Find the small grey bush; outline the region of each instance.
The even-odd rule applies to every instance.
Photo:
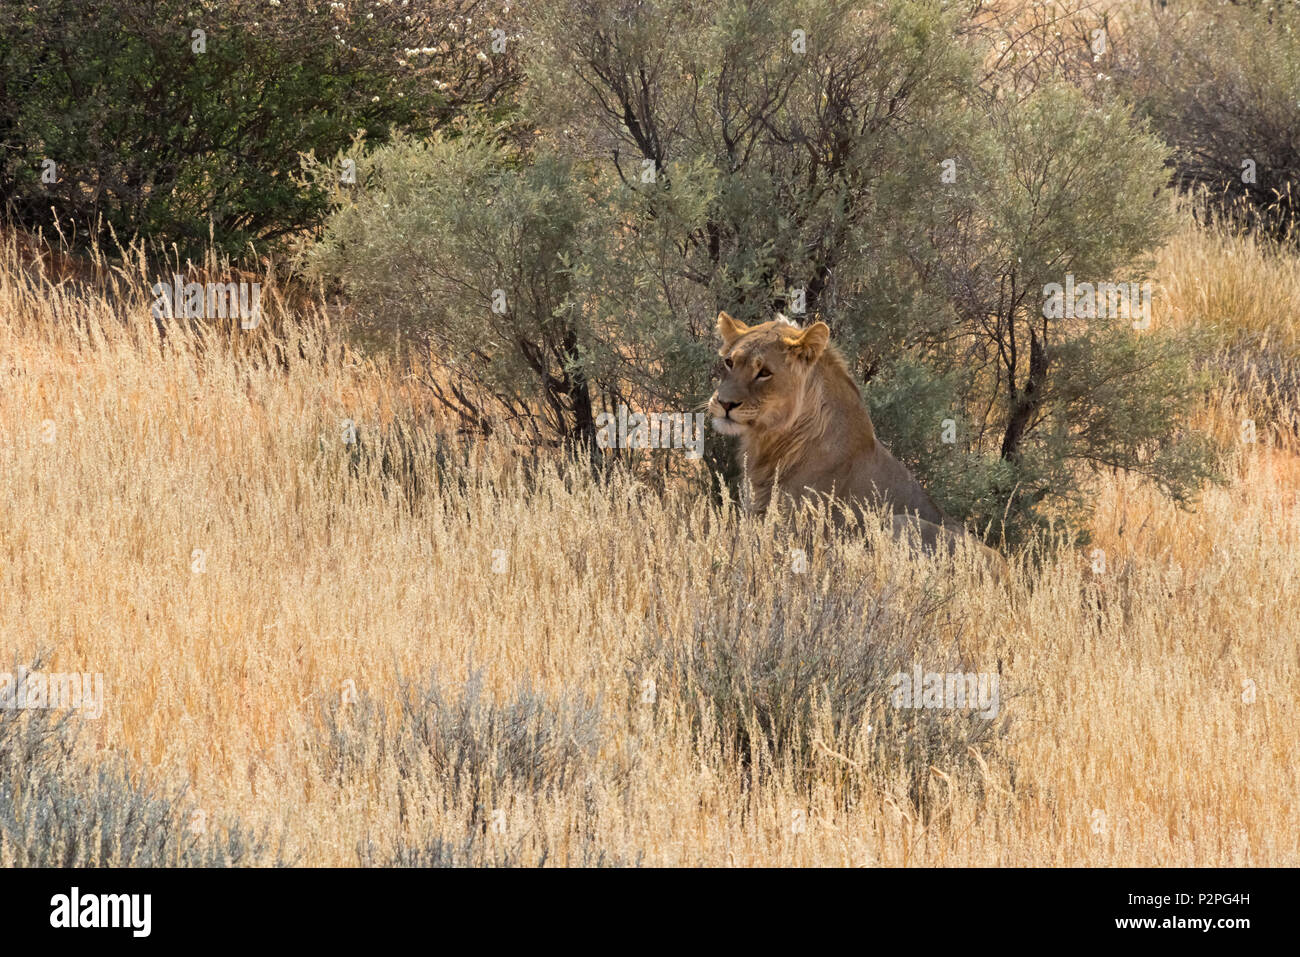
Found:
[[[96,767],[89,766],[73,753],[77,723],[73,715],[0,709],[0,866],[37,867],[122,867],[231,866],[264,863],[269,853],[267,842],[233,819],[216,822],[206,834],[193,833],[188,825],[192,809],[182,788],[169,793],[132,776],[124,761],[115,755]]]
[[[552,862],[555,857],[554,851],[544,844],[540,849],[528,851],[522,842],[503,847],[495,847],[474,830],[456,840],[440,834],[416,843],[400,840],[386,854],[370,843],[358,849],[358,856],[362,866],[429,868],[489,867],[540,867]],[[633,856],[612,852],[600,847],[590,838],[585,838],[576,850],[571,852],[565,860],[554,862],[568,867],[640,867],[645,854],[639,851]]]
[[[633,670],[640,675],[660,673],[672,694],[659,697],[681,710],[695,731],[715,734],[726,758],[740,761],[752,775],[776,766],[806,773],[817,767],[822,777],[831,770],[814,744],[826,714],[831,726],[822,745],[852,751],[852,737],[869,722],[873,729],[873,765],[865,772],[878,781],[901,772],[909,782],[909,796],[919,808],[926,808],[931,767],[970,771],[969,747],[978,749],[994,741],[1006,724],[1005,715],[984,718],[974,711],[892,708],[892,678],[921,660],[927,671],[972,671],[938,635],[957,626],[943,620],[946,598],[921,598],[887,582],[882,591],[869,581],[845,587],[843,575],[829,574],[830,588],[805,575],[787,579],[781,590],[767,597],[757,581],[763,569],[715,568],[706,594],[732,598],[703,606],[686,631],[678,633],[657,613],[648,617],[646,642]],[[861,774],[843,765],[848,784],[862,784]]]
[[[577,781],[584,767],[596,756],[600,743],[598,706],[572,697],[552,698],[524,685],[500,702],[483,693],[482,672],[473,672],[463,687],[451,693],[435,674],[423,683],[403,682],[396,715],[387,715],[364,690],[358,693],[358,700],[345,707],[336,701],[323,709],[320,756],[328,777],[340,783],[363,774],[381,773],[390,763],[403,785],[404,797],[440,793],[447,797],[469,794],[480,820],[493,795],[511,786],[544,795],[559,792]]]

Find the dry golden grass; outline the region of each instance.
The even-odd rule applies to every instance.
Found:
[[[1119,476],[1100,482],[1094,536],[1108,567],[1093,581],[1078,551],[1062,544],[1035,569],[1022,559],[1010,595],[964,571],[932,566],[879,540],[820,547],[792,592],[787,532],[721,512],[682,488],[659,495],[625,475],[604,486],[548,468],[529,482],[513,466],[510,448],[476,445],[445,485],[422,459],[430,487],[409,506],[370,464],[351,475],[341,426],[416,414],[382,364],[321,355],[327,332],[309,322],[289,334],[312,361],[265,368],[178,335],[159,349],[143,298],[117,307],[85,302],[24,278],[11,249],[0,267],[0,466],[7,492],[0,507],[0,607],[5,665],[51,650],[48,669],[104,673],[106,714],[87,726],[86,749],[120,750],[157,779],[189,780],[199,805],[283,835],[286,855],[305,865],[354,864],[365,841],[381,851],[428,833],[463,836],[474,800],[465,792],[419,807],[402,802],[391,758],[373,774],[337,782],[323,770],[319,726],[349,680],[380,707],[394,707],[400,679],[437,671],[451,687],[479,667],[490,692],[504,695],[523,683],[597,704],[601,748],[576,779],[551,795],[516,786],[491,796],[506,813],[506,834],[486,837],[553,864],[579,863],[593,846],[615,861],[677,865],[1300,865],[1300,815],[1292,796],[1299,741],[1300,525],[1295,460],[1262,446],[1244,451],[1232,485],[1208,490],[1195,513],[1181,513],[1142,483]],[[861,769],[870,752],[853,736],[823,749],[812,784],[781,768],[752,776],[707,739],[693,738],[673,682],[659,674],[658,708],[642,708],[637,693],[648,620],[688,630],[693,615],[736,596],[709,594],[710,572],[740,563],[770,568],[757,598],[787,590],[796,603],[849,583],[953,592],[935,640],[982,670],[1002,669],[1002,706],[1012,724],[973,777],[930,772],[928,815],[915,809],[902,777],[865,769],[856,799],[846,800],[834,768]],[[1167,308],[1180,315],[1241,303],[1260,322],[1289,322],[1300,297],[1249,251],[1189,232],[1162,264]],[[1247,678],[1258,697],[1242,700]]]
[[[1294,253],[1276,242],[1249,234],[1243,235],[1225,225],[1216,223],[1204,229],[1182,229],[1162,250],[1156,269],[1162,293],[1153,302],[1157,322],[1179,325],[1194,323],[1210,327],[1227,336],[1249,333],[1276,341],[1293,350],[1300,346],[1300,328],[1295,321],[1296,304],[1300,302],[1300,276]]]

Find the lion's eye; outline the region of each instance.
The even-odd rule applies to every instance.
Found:
[[[755,381],[761,381],[769,378],[773,375],[768,369],[764,368],[759,371],[755,377]]]
[[[724,359],[724,364],[727,369],[731,369],[733,367],[733,363],[732,358],[728,357]]]

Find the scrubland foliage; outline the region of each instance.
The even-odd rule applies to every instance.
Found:
[[[1151,476],[1176,498],[1188,498],[1214,471],[1216,448],[1169,421],[1183,419],[1206,385],[1190,373],[1194,341],[1102,311],[1045,317],[1044,289],[1068,280],[1141,284],[1171,220],[1163,144],[1136,124],[1126,103],[1047,77],[1008,91],[982,72],[994,38],[954,6],[917,0],[868,6],[821,2],[600,4],[555,0],[521,14],[522,111],[536,126],[524,143],[488,132],[382,146],[365,155],[361,189],[333,186],[337,211],[308,259],[316,272],[351,289],[367,327],[447,357],[472,388],[442,396],[469,423],[512,422],[539,436],[593,447],[597,428],[591,410],[627,401],[690,409],[707,390],[714,357],[713,319],[721,307],[750,322],[784,309],[798,321],[827,320],[863,384],[882,432],[934,490],[940,505],[996,540],[1021,541],[1054,514],[1082,522],[1089,506],[1081,478],[1091,468],[1128,468]],[[901,382],[927,398],[924,407],[891,401]],[[336,161],[311,167],[322,190],[336,179]],[[945,420],[955,422],[955,439],[942,440]]]
[[[1201,2],[1140,9],[1127,32],[1132,39],[1122,47],[1116,63],[1117,77],[1141,114],[1174,148],[1176,175],[1182,185],[1201,188],[1206,207],[1268,232],[1294,240],[1300,188],[1300,7],[1293,3],[1252,2],[1232,4]]]
[[[409,3],[224,0],[218,4],[197,4],[183,0],[48,0],[39,4],[5,3],[0,10],[0,206],[28,228],[65,231],[83,243],[145,237],[199,259],[210,244],[227,253],[267,252],[323,217],[325,195],[298,182],[299,153],[339,151],[360,130],[375,143],[397,132],[428,134],[470,113],[503,119],[519,80],[512,56],[477,57],[490,38],[487,22],[502,6],[490,0],[419,0]]]

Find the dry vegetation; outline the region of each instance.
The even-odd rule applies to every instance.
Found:
[[[0,613],[5,667],[47,654],[46,669],[103,672],[107,709],[76,738],[77,754],[90,765],[120,754],[151,780],[190,785],[189,799],[216,821],[236,816],[296,864],[463,863],[710,865],[1298,865],[1300,817],[1292,795],[1300,733],[1296,631],[1300,628],[1300,473],[1277,425],[1240,452],[1227,487],[1207,489],[1195,513],[1180,512],[1143,483],[1120,475],[1099,478],[1093,542],[1108,558],[1101,576],[1068,540],[1019,557],[1010,596],[974,575],[908,556],[886,541],[816,543],[804,575],[792,571],[793,531],[740,518],[684,485],[662,492],[622,471],[604,484],[543,457],[535,468],[507,444],[439,444],[412,391],[383,365],[351,356],[325,322],[305,318],[282,329],[288,370],[175,331],[160,349],[144,295],[91,301],[36,276],[9,243],[0,264],[0,442]],[[1189,224],[1160,259],[1157,319],[1265,331],[1292,347],[1299,295],[1295,258]],[[880,678],[917,660],[931,670],[1001,671],[1001,715],[988,725],[944,713],[913,719],[890,708]],[[1202,426],[1236,431],[1248,387],[1228,385],[1207,405]],[[386,459],[377,450],[398,421],[410,436]],[[343,420],[359,423],[364,449],[343,444]],[[412,460],[420,488],[401,480]]]

